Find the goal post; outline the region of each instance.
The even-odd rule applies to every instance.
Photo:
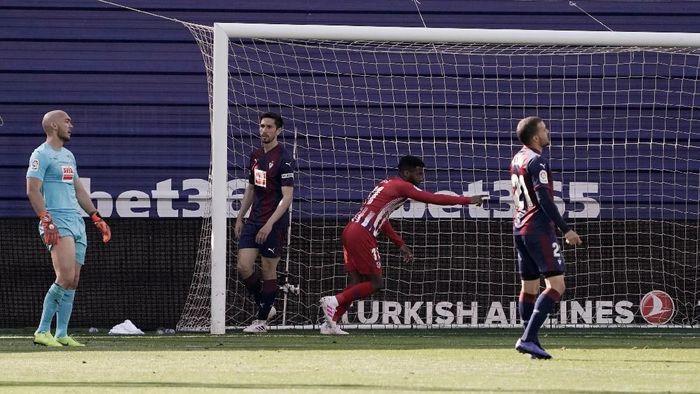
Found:
[[[511,326],[515,323],[515,297],[518,285],[510,240],[509,182],[503,171],[518,144],[512,139],[512,130],[520,117],[539,113],[551,127],[556,145],[551,148],[557,205],[588,243],[583,249],[566,249],[568,298],[550,322],[554,325],[595,325],[698,324],[698,197],[700,121],[697,111],[700,33],[609,32],[217,23],[212,27],[187,24],[201,48],[208,74],[212,116],[211,219],[209,261],[198,261],[192,287],[178,329],[224,333],[227,327],[241,327],[252,314],[236,276],[234,248],[226,220],[234,216],[247,154],[257,145],[255,115],[270,109],[281,113],[289,127],[299,128],[299,171],[292,210],[291,271],[283,273],[299,285],[300,295],[284,317],[289,327],[314,327],[319,321],[317,298],[342,289],[345,283],[338,237],[342,228],[374,183],[391,174],[399,154],[418,154],[427,162],[425,189],[445,193],[490,194],[491,207],[460,210],[411,203],[394,214],[398,229],[420,254],[416,268],[400,266],[397,252],[385,243],[380,250],[388,263],[386,301],[382,296],[357,304],[348,323],[361,328],[495,326]]]
[[[214,27],[212,110],[211,132],[212,138],[212,162],[211,171],[212,199],[211,218],[212,223],[211,244],[211,324],[210,333],[219,335],[225,333],[226,287],[227,218],[228,214],[228,160],[227,156],[228,134],[228,37],[224,29],[216,23]]]

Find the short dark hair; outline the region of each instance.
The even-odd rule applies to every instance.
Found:
[[[524,145],[528,145],[531,141],[533,137],[537,134],[538,129],[538,125],[542,122],[542,119],[536,116],[530,116],[521,120],[518,124],[516,129],[516,133],[518,138]]]
[[[279,129],[283,127],[284,123],[283,118],[279,114],[272,112],[266,112],[261,115],[259,120],[261,120],[264,118],[269,118],[274,119],[277,129]]]
[[[418,167],[425,167],[425,163],[418,157],[410,155],[407,155],[400,158],[398,166],[399,171],[401,172],[405,170],[412,170]]]

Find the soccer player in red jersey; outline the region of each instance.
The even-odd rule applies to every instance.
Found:
[[[424,180],[424,163],[420,158],[413,156],[405,156],[400,159],[398,167],[399,176],[386,179],[377,184],[362,205],[359,211],[345,227],[342,236],[345,268],[350,278],[350,284],[342,292],[321,298],[320,302],[326,321],[321,327],[321,334],[348,334],[337,326],[337,322],[347,310],[353,301],[367,297],[383,287],[382,269],[380,255],[378,251],[376,237],[381,231],[399,248],[406,263],[412,261],[413,255],[411,250],[394,230],[388,218],[391,213],[400,207],[409,199],[440,205],[456,205],[481,204],[483,196],[474,196],[470,197],[433,194],[417,188]]]
[[[517,136],[524,146],[512,159],[510,169],[515,207],[513,231],[522,288],[519,297],[519,311],[525,327],[523,335],[516,343],[516,350],[522,353],[529,353],[533,358],[548,359],[552,357],[539,344],[538,331],[565,290],[564,272],[565,268],[555,230],[555,225],[563,233],[567,244],[578,245],[583,242],[578,234],[566,224],[553,201],[553,182],[549,165],[541,156],[543,149],[550,144],[549,131],[542,119],[533,116],[521,119],[516,130]],[[546,288],[538,297],[541,276],[544,277]]]

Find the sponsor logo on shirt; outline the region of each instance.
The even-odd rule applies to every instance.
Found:
[[[74,171],[72,166],[61,166],[62,168],[62,180],[63,182],[72,183],[73,181],[74,175]]]
[[[281,177],[283,179],[289,178],[293,178],[294,176],[294,174],[292,173],[284,173],[286,174],[282,174]]]
[[[541,170],[539,173],[539,179],[541,183],[548,183],[548,178],[547,171],[545,170]]]
[[[266,188],[266,179],[267,179],[266,175],[266,171],[265,171],[255,168],[254,171],[254,175],[255,185],[261,187]]]
[[[30,169],[33,170],[38,170],[40,166],[40,163],[38,159],[35,159],[31,161],[30,165]]]

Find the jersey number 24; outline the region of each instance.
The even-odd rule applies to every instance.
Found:
[[[519,211],[526,210],[533,205],[531,196],[529,194],[523,175],[511,174],[511,180],[513,191],[514,201]]]

